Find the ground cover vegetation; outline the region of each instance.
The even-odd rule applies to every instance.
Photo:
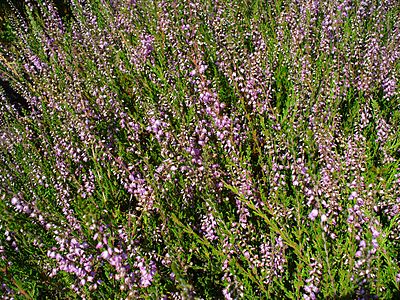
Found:
[[[2,87],[0,94],[0,293],[3,299],[384,299],[399,298],[400,270],[400,192],[399,145],[400,1],[300,0],[279,1],[236,0],[138,1],[112,0],[70,0],[67,14],[60,17],[57,7],[49,1],[25,1],[24,12],[12,7],[13,15],[7,18],[7,33],[0,49],[0,79],[18,96],[11,99]]]

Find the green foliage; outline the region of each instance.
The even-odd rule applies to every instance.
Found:
[[[399,298],[399,173],[400,147],[397,79],[400,74],[398,58],[386,66],[384,55],[390,56],[398,38],[394,35],[399,8],[385,4],[364,14],[359,0],[345,11],[331,3],[323,3],[314,11],[301,1],[230,1],[226,2],[135,1],[92,1],[86,4],[73,0],[69,6],[57,5],[63,12],[63,27],[44,1],[39,1],[23,12],[26,19],[16,16],[3,22],[0,31],[0,79],[7,81],[30,104],[22,114],[15,110],[0,90],[0,263],[0,295],[22,299],[230,299],[352,299],[358,297]],[[383,22],[375,33],[374,22],[380,18]]]

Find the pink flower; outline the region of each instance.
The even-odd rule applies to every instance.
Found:
[[[16,205],[20,202],[19,201],[16,197],[13,197],[11,200],[11,204],[15,206]]]
[[[308,214],[308,218],[312,220],[312,221],[315,220],[315,219],[318,215],[318,211],[317,209],[313,209],[309,215]]]

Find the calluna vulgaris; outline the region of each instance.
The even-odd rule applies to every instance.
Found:
[[[68,14],[61,17],[55,4],[45,0],[26,0],[24,12],[12,7],[13,41],[0,44],[0,76],[21,98],[16,104],[0,89],[0,294],[3,299],[382,299],[400,298],[400,102],[399,94],[400,64],[400,2],[395,0],[372,1],[261,0],[136,0],[70,0]]]

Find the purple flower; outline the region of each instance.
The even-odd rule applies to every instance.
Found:
[[[309,219],[313,221],[315,220],[318,215],[318,213],[319,213],[317,209],[313,209],[308,216]]]
[[[19,200],[15,197],[14,196],[11,200],[11,204],[15,206],[19,203]]]

